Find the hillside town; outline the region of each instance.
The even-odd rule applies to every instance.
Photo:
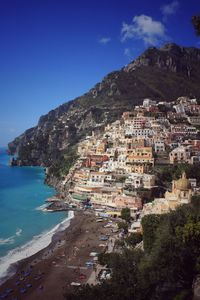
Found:
[[[183,171],[181,178],[175,179],[171,182],[171,186],[161,188],[156,170],[173,166],[179,164],[193,165],[200,163],[200,106],[196,99],[190,99],[186,97],[181,97],[173,102],[159,102],[149,99],[144,99],[143,104],[135,107],[132,111],[124,112],[120,119],[104,127],[103,131],[98,131],[89,136],[78,144],[78,159],[75,165],[71,168],[69,173],[62,182],[63,186],[68,188],[70,203],[79,207],[90,207],[104,209],[104,213],[108,216],[119,216],[122,209],[128,207],[134,220],[133,227],[139,230],[142,217],[148,214],[162,214],[176,209],[176,207],[182,204],[190,203],[192,195],[198,194],[198,183],[195,175],[189,179]]]

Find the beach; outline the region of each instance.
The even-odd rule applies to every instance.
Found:
[[[70,225],[65,230],[57,232],[53,237],[49,246],[30,257],[18,263],[16,274],[6,281],[0,288],[0,295],[4,295],[7,293],[6,299],[22,299],[31,300],[40,299],[57,300],[64,299],[64,295],[67,290],[72,288],[71,283],[73,282],[83,284],[88,281],[93,270],[93,267],[87,267],[85,262],[93,261],[93,257],[89,256],[91,252],[95,252],[99,253],[105,250],[106,243],[99,240],[99,235],[111,234],[110,228],[103,228],[107,221],[101,222],[96,222],[96,218],[93,211],[76,211],[73,218],[70,221]]]

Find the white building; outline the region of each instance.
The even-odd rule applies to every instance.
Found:
[[[155,101],[147,98],[143,100],[143,107],[147,107],[154,106],[158,103]]]
[[[144,188],[148,189],[152,188],[155,184],[155,175],[145,174],[131,173],[125,181],[125,184],[133,186],[135,189],[140,188]]]
[[[129,126],[129,127],[125,129],[125,135],[136,136],[136,137],[140,137],[149,138],[147,137],[152,136],[154,135],[154,131],[150,128],[134,128],[133,126]]]
[[[162,141],[158,141],[160,140],[156,141],[155,140],[154,146],[154,150],[156,153],[160,153],[165,151],[165,143]]]

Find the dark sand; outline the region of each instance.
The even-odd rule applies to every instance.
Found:
[[[63,295],[67,289],[70,289],[72,282],[86,283],[93,269],[94,268],[86,268],[85,263],[87,261],[91,261],[94,259],[89,256],[90,252],[102,252],[105,248],[98,245],[107,243],[99,241],[99,236],[102,234],[110,233],[110,228],[104,228],[105,222],[97,223],[93,213],[87,214],[80,212],[76,212],[74,217],[70,222],[70,226],[64,231],[55,235],[52,242],[47,248],[42,250],[38,253],[20,262],[17,271],[16,275],[6,281],[0,288],[0,296],[7,288],[14,289],[5,299],[11,300],[15,299],[38,300],[48,299],[49,300],[57,300],[64,299]],[[22,291],[23,288],[27,289],[23,294]]]

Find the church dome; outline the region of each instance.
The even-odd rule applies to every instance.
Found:
[[[179,180],[176,181],[176,188],[180,190],[189,190],[191,187],[191,183],[190,185],[189,179],[187,179],[185,171],[184,173],[183,171],[182,176]]]

